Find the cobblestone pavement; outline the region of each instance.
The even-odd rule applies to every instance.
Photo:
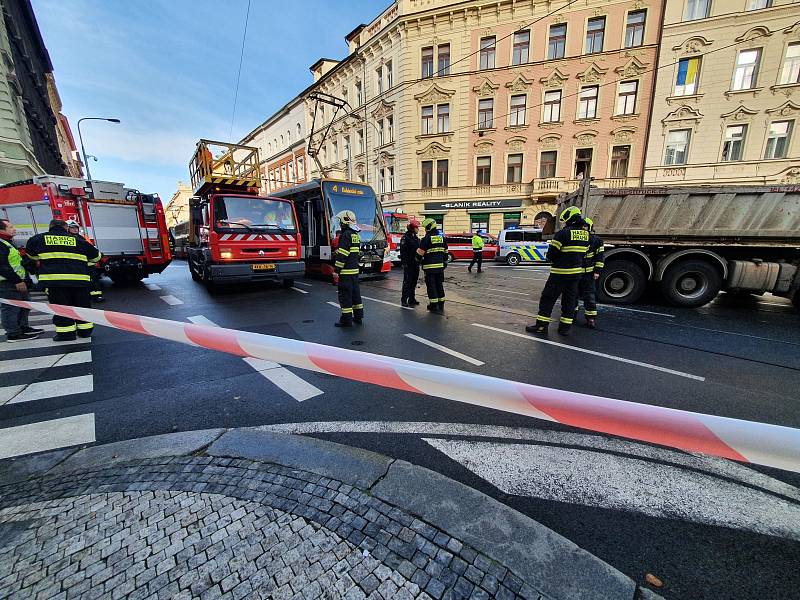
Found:
[[[445,533],[349,485],[305,471],[241,459],[176,457],[134,461],[96,470],[50,476],[0,487],[0,598],[40,599],[145,598],[392,598],[545,598],[506,568]]]

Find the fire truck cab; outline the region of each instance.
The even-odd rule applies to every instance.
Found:
[[[187,259],[192,278],[212,288],[218,284],[264,280],[281,281],[284,287],[292,287],[295,279],[305,274],[305,266],[301,259],[301,238],[294,206],[291,202],[283,199],[260,196],[261,178],[257,148],[203,139],[199,141],[190,166],[190,175],[195,195],[189,201],[189,217]]]

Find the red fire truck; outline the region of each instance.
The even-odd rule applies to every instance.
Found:
[[[159,197],[154,194],[143,194],[136,190],[126,188],[120,183],[45,175],[0,186],[0,217],[10,220],[19,232],[15,238],[21,247],[34,234],[47,231],[50,219],[76,220],[86,236],[104,256],[98,267],[117,284],[134,283],[154,273],[161,273],[171,261],[165,217]]]
[[[399,248],[399,244],[402,238],[403,234],[407,231],[407,227],[410,221],[409,215],[401,212],[387,211],[383,213],[388,232],[389,252],[389,258],[391,263],[400,263]]]
[[[257,148],[203,139],[199,141],[190,165],[190,175],[195,195],[189,202],[189,217],[187,259],[192,278],[212,288],[217,284],[263,280],[281,281],[284,287],[292,287],[295,278],[305,275],[305,266],[301,259],[301,237],[294,205],[288,200],[259,196],[261,181]]]

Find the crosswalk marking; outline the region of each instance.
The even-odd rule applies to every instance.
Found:
[[[70,366],[85,363],[91,361],[91,351],[80,351],[67,354],[58,354],[27,358],[22,358],[0,362],[0,374],[11,373],[28,370],[43,369],[58,366]]]
[[[296,287],[292,287],[291,289],[297,292],[304,294],[308,294],[309,292],[305,290],[300,289]]]
[[[300,402],[320,395],[324,392],[279,364],[274,362],[247,357],[242,360],[275,385]],[[197,324],[218,327],[218,325],[203,315],[188,317],[189,322]]]
[[[183,304],[183,301],[172,295],[165,295],[159,297],[165,302],[170,305],[178,305]]]
[[[298,285],[306,287],[313,287],[312,284],[307,283],[298,281],[295,281],[295,285]]]
[[[22,455],[95,442],[95,413],[91,413],[0,429],[0,436],[4,442],[0,446],[0,459],[8,458]]]
[[[29,323],[46,323],[52,321],[52,315],[48,314],[31,314],[28,318]]]
[[[0,405],[13,404],[82,393],[88,393],[93,391],[93,376],[88,374],[80,376],[36,382],[27,385],[0,387]]]
[[[146,283],[145,286],[146,286],[148,290],[154,291],[158,291],[162,289],[159,285],[151,283]]]
[[[50,348],[59,348],[66,346],[80,344],[88,344],[92,338],[77,338],[76,340],[56,342],[51,338],[38,338],[21,342],[9,343],[5,341],[0,341],[0,352],[35,349]]]
[[[403,334],[408,338],[453,356],[471,364],[478,366],[484,365],[484,362],[481,361],[449,348],[416,335],[409,333]]]

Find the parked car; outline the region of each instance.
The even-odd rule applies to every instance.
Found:
[[[471,260],[473,256],[472,241],[473,233],[459,233],[457,234],[444,234],[445,240],[448,246],[448,262],[462,259]],[[498,251],[497,238],[489,234],[480,234],[484,241],[483,256],[484,260],[491,260],[495,259]]]
[[[517,265],[523,262],[545,262],[548,244],[542,241],[542,228],[526,228],[524,229],[505,229],[500,232],[498,239],[498,251],[496,255],[496,260],[501,261],[513,266]]]

